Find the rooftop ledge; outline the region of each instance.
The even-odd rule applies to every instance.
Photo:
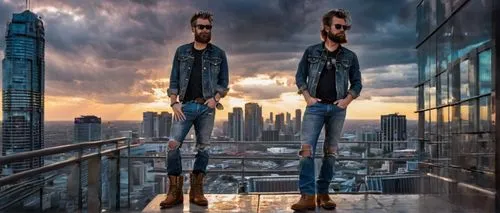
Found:
[[[449,202],[434,195],[398,195],[376,194],[336,194],[331,196],[337,204],[337,208],[334,212],[318,208],[313,212],[327,212],[344,213],[348,212],[357,213],[393,213],[447,213],[484,212],[477,209],[465,209]],[[187,213],[194,212],[210,212],[223,213],[227,212],[264,213],[282,213],[295,212],[289,208],[294,203],[299,200],[300,195],[296,194],[253,194],[249,195],[229,194],[209,194],[205,195],[209,201],[209,207],[201,207],[194,204],[190,204],[188,195],[184,194],[184,204],[168,209],[160,209],[159,203],[166,198],[166,194],[157,195],[144,209],[142,213],[176,213],[183,212]]]

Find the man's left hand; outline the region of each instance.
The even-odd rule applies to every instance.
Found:
[[[335,104],[339,107],[343,109],[346,109],[348,105],[349,105],[351,101],[347,99],[340,99],[334,102],[334,104]]]
[[[213,98],[209,98],[204,104],[213,109],[215,108],[217,103]]]

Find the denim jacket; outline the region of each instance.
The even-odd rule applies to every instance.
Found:
[[[229,80],[228,71],[228,65],[225,52],[216,46],[209,43],[207,47],[202,54],[202,84],[203,98],[207,99],[213,97],[218,93],[224,98],[229,90],[228,85]],[[169,87],[167,91],[168,96],[174,95],[178,95],[181,102],[184,99],[193,67],[194,61],[194,54],[192,50],[194,43],[188,43],[177,48],[173,61]]]
[[[339,51],[337,56],[335,65],[336,69],[335,80],[336,90],[338,99],[344,99],[349,93],[353,98],[357,98],[360,94],[362,88],[361,75],[359,68],[358,58],[355,53],[342,46],[339,46]],[[298,94],[302,94],[303,91],[308,91],[312,97],[316,98],[316,91],[320,77],[326,62],[327,58],[326,50],[323,43],[314,45],[307,48],[299,64],[296,74],[296,84],[299,90]]]

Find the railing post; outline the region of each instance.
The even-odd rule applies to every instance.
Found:
[[[42,182],[41,185],[41,187],[39,191],[40,202],[39,205],[40,212],[43,213],[43,192],[44,182]],[[39,177],[42,179],[43,179],[43,177]]]
[[[131,174],[130,176],[131,170],[131,160],[130,156],[131,156],[130,148],[131,142],[131,138],[127,138],[127,175],[128,183],[127,200],[127,205],[130,210],[131,208],[131,201],[130,197],[131,191]]]
[[[121,191],[120,182],[120,152],[119,150],[115,152],[116,154],[116,172],[115,170],[116,177],[115,181],[116,181],[115,185],[116,189],[115,200],[116,201],[115,210],[118,211],[120,210],[120,203],[121,205],[120,198]],[[117,141],[116,145],[116,149],[120,148],[119,147],[119,141]],[[111,166],[110,167],[111,169]]]
[[[82,177],[82,161],[81,159],[83,155],[83,150],[81,149],[80,148],[77,155],[78,161],[78,182],[78,209],[80,213],[83,209],[83,200]]]
[[[241,166],[242,172],[241,181],[239,186],[238,191],[239,194],[243,194],[247,193],[246,185],[245,180],[245,163],[246,153],[243,153],[243,157],[241,162]],[[243,150],[247,150],[246,143],[237,142],[238,145],[236,146],[241,145],[239,146],[243,145],[245,149]]]
[[[117,150],[113,152],[113,156],[109,157],[108,158],[109,162],[107,164],[109,165],[107,165],[109,169],[108,174],[109,182],[109,192],[107,196],[108,196],[109,202],[109,208],[114,210],[115,211],[119,211],[120,209],[120,152],[118,149],[119,145],[117,141],[115,149]]]
[[[88,212],[102,212],[101,195],[102,191],[101,172],[101,145],[97,146],[98,155],[88,160],[88,190],[87,194],[88,198],[87,197],[88,203]]]
[[[366,163],[366,174],[364,180],[365,178],[365,188],[366,186],[365,194],[368,194],[369,189],[368,186],[368,177],[370,174],[370,164],[368,159],[369,159],[371,145],[370,142],[366,142],[366,153],[365,157],[367,158]]]

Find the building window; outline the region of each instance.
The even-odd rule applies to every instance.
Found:
[[[491,61],[491,50],[487,50],[480,53],[479,52],[478,62],[478,66],[479,78],[478,82],[479,86],[479,94],[486,94],[490,93],[492,88]]]
[[[448,76],[449,78],[449,91],[449,102],[452,103],[458,102],[460,99],[460,70],[458,64],[456,64],[452,67],[451,71]]]
[[[469,78],[469,61],[468,59],[463,61],[460,64],[460,100],[462,100],[466,99],[470,97]]]
[[[492,4],[491,0],[487,0],[483,1],[468,1],[464,7],[460,9],[461,10],[452,17],[453,29],[453,56],[452,61],[466,55],[473,49],[478,47],[491,39],[492,22],[491,13]]]
[[[443,72],[445,73],[440,74],[439,79],[439,92],[438,101],[438,105],[442,105],[447,104],[449,103],[448,90],[448,72]]]
[[[424,85],[420,85],[418,88],[418,95],[417,93],[418,97],[418,110],[420,110],[424,109],[425,105],[424,107]]]
[[[424,108],[426,109],[430,108],[430,82],[426,82],[428,83],[425,83],[424,94]]]
[[[448,65],[451,61],[451,51],[452,45],[451,47],[452,36],[451,29],[449,22],[448,22],[442,26],[437,32],[437,39],[436,43],[437,47],[437,65],[438,71],[442,71],[447,69]]]
[[[479,131],[486,132],[492,131],[491,130],[492,122],[491,117],[492,112],[491,109],[491,96],[487,96],[485,97],[481,97],[479,100],[479,123],[478,128],[479,126]]]

